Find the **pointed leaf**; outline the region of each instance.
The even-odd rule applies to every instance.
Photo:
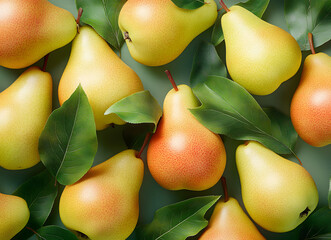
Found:
[[[303,224],[301,232],[301,236],[300,239],[309,240],[326,239],[330,239],[331,235],[331,211],[329,208],[325,207],[318,210],[311,214],[308,218]]]
[[[208,221],[203,218],[208,209],[212,207],[221,196],[206,196],[204,197],[199,197],[193,198],[173,204],[167,206],[160,209],[156,211],[153,221],[149,224],[141,227],[137,229],[137,235],[139,240],[183,240],[190,236],[194,236],[195,235],[208,225]]]
[[[81,21],[93,27],[99,35],[100,35],[111,45],[116,49],[120,49],[124,42],[123,36],[121,31],[118,25],[118,18],[120,11],[126,0],[76,0],[77,9],[82,8],[83,12],[81,19]]]
[[[68,230],[54,225],[49,225],[51,226],[46,226],[42,227],[36,231],[38,233],[29,239],[30,240],[78,240],[78,239],[75,235],[75,234]]]
[[[237,5],[242,7],[245,8],[253,13],[261,19],[268,5],[270,0],[249,0],[245,2],[237,4]],[[222,10],[214,26],[212,34],[212,43],[216,46],[220,44],[224,39],[224,35],[222,29],[221,22],[221,18],[226,12]]]
[[[172,0],[172,2],[176,5],[181,8],[193,10],[194,9],[196,9],[204,5],[204,0]]]
[[[207,42],[201,42],[197,50],[194,58],[193,63],[190,79],[190,84],[192,88],[199,83],[203,82],[207,79],[208,75],[213,75],[227,77],[227,71],[225,66],[220,57],[219,57],[215,48],[213,45]]]
[[[41,160],[51,174],[56,178],[58,182],[64,185],[72,184],[80,179],[91,167],[97,150],[97,140],[95,122],[91,106],[90,106],[86,95],[80,84],[75,91],[67,101],[59,108],[54,111],[49,118],[39,140],[39,151]]]
[[[30,217],[27,226],[33,229],[37,229],[43,225],[47,219],[51,211],[56,197],[59,189],[55,185],[55,180],[46,169],[40,173],[34,176],[21,185],[13,194],[14,195],[21,197],[26,200],[30,213]],[[32,232],[24,228],[14,239],[26,239],[27,237],[32,235]]]
[[[272,134],[271,120],[269,118],[256,101],[242,86],[224,77],[209,76],[207,80],[202,84],[197,85],[193,90],[201,102],[203,104],[199,107],[191,110],[193,114],[201,123],[212,131],[219,134],[224,134],[234,139],[241,140],[254,140],[259,142],[274,151],[280,154],[287,154],[291,153],[295,155],[292,149],[284,143],[282,137],[280,140]],[[280,132],[277,136],[283,136]]]
[[[331,39],[331,0],[317,0],[313,1],[309,0],[285,0],[285,18],[289,29],[291,33],[298,42],[302,50],[309,50],[310,48],[308,38],[308,34],[310,31],[313,35],[314,41],[314,46],[317,47],[323,44]]]
[[[154,124],[154,132],[156,129],[157,124],[162,114],[162,109],[156,99],[152,96],[148,90],[138,92],[120,100],[111,106],[106,110],[105,115],[115,114],[119,117],[124,121],[130,123],[136,124],[145,123],[150,123]]]

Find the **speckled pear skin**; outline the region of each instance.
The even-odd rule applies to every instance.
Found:
[[[154,179],[163,187],[170,190],[176,190],[185,189],[197,191],[208,189],[217,183],[222,176],[226,163],[226,152],[222,140],[219,135],[215,134],[198,122],[188,109],[198,107],[200,104],[198,100],[194,95],[190,87],[186,85],[179,85],[177,93],[173,88],[165,97],[163,108],[163,116],[160,121],[156,132],[152,137],[149,144],[147,154],[147,159],[148,167]]]
[[[289,33],[278,27],[270,24],[262,20],[247,10],[239,6],[232,6],[229,12],[223,15],[221,21],[226,47],[226,64],[230,75],[233,80],[241,85],[252,94],[259,95],[267,95],[273,92],[285,81],[292,77],[298,70],[300,66],[302,57],[300,48],[297,42]]]
[[[74,16],[66,10],[58,7],[45,0],[1,0],[0,5],[0,65],[9,68],[23,68],[31,65],[43,57],[50,52],[63,46],[71,42],[77,32],[77,28]]]
[[[0,166],[10,170],[16,170],[29,168],[37,164],[40,160],[38,149],[39,137],[52,110],[52,78],[50,74],[41,70],[37,67],[31,67],[19,76],[19,78],[0,94]]]
[[[213,25],[217,17],[217,6],[214,0],[204,0],[205,4],[200,8],[193,10],[188,10],[177,7],[171,0],[131,0],[126,2],[121,10],[119,17],[119,26],[124,36],[127,31],[131,40],[125,40],[132,57],[137,61],[145,65],[152,66],[158,66],[166,64],[172,61],[178,57],[195,37]]]
[[[116,155],[104,162],[90,169],[82,179],[72,185],[66,186],[60,198],[59,208],[60,218],[65,226],[76,233],[81,232],[93,240],[107,240],[111,239],[124,240],[132,233],[137,223],[139,212],[139,191],[142,183],[144,171],[144,165],[141,159],[136,157],[137,152],[133,150],[125,150]]]
[[[10,240],[19,232],[25,227],[28,222],[30,215],[29,209],[25,200],[19,197],[0,193],[0,240]]]
[[[309,173],[300,165],[284,158],[278,155],[257,142],[251,141],[239,146],[236,151],[236,162],[241,184],[242,196],[246,210],[254,221],[266,230],[274,232],[284,232],[291,231],[304,221],[314,210],[318,203],[318,193],[315,182]],[[302,213],[309,207],[309,212]]]
[[[205,231],[199,239],[200,240],[245,240],[243,239],[252,240],[266,240],[263,236],[258,230],[254,224],[245,213],[242,209],[237,200],[233,198],[229,198],[227,202],[221,201],[217,203],[214,210],[210,220],[208,226]]]
[[[322,147],[331,143],[331,65],[331,57],[324,53],[310,54],[305,60],[300,82],[293,96],[291,104],[291,119],[296,131],[303,140],[309,144],[316,147]]]
[[[71,53],[68,63],[60,80],[58,92],[59,100],[61,105],[66,101],[80,84],[81,84],[88,97],[91,106],[93,110],[97,130],[105,129],[110,123],[121,124],[126,123],[114,114],[106,116],[103,114],[111,105],[123,98],[140,91],[144,90],[142,82],[136,73],[119,58],[109,46],[106,41],[101,38],[91,27],[85,26],[80,28],[80,32],[73,41]]]

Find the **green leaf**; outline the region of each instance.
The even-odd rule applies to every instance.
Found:
[[[247,9],[248,10],[253,13],[261,19],[268,5],[270,0],[249,0],[245,2],[237,4],[237,5]],[[224,35],[222,29],[221,22],[221,18],[226,12],[222,10],[214,26],[211,39],[212,43],[216,46],[220,44],[224,39]]]
[[[318,210],[311,214],[308,218],[303,224],[301,232],[301,236],[300,239],[307,240],[313,240],[322,239],[320,240],[330,239],[331,235],[331,211],[329,208],[325,207]]]
[[[199,83],[203,82],[207,79],[208,75],[213,75],[227,77],[227,71],[225,66],[220,57],[219,57],[215,48],[213,45],[207,42],[201,42],[197,50],[194,58],[193,63],[190,79],[190,84],[192,88]]]
[[[308,38],[308,34],[310,31],[313,35],[314,42],[314,46],[317,47],[323,44],[331,39],[331,0],[285,0],[285,18],[289,29],[292,34],[299,44],[302,50],[309,50],[310,48]]]
[[[172,0],[173,3],[179,7],[182,8],[191,10],[196,9],[204,5],[204,0]]]
[[[51,114],[41,135],[39,141],[39,151],[41,160],[51,174],[56,178],[58,182],[64,185],[69,185],[74,183],[80,179],[91,167],[97,150],[97,140],[95,123],[92,109],[89,103],[87,97],[80,84],[71,96],[61,107],[57,109]]]
[[[159,120],[162,115],[162,109],[156,99],[152,96],[148,90],[140,91],[120,100],[111,106],[106,110],[105,115],[115,114],[123,120],[123,121],[134,124],[146,123],[150,123],[154,124],[154,132],[155,132],[157,124]]]
[[[41,240],[78,240],[78,239],[75,235],[75,234],[68,230],[54,225],[49,225],[51,226],[46,226],[42,227],[36,231],[38,233],[31,238],[28,239],[31,240],[36,240],[34,239]]]
[[[274,151],[280,154],[287,154],[291,153],[295,155],[292,149],[283,142],[282,134],[276,134],[282,138],[280,140],[272,134],[272,126],[271,121],[267,115],[252,96],[240,85],[224,77],[213,76],[209,76],[205,82],[193,88],[194,92],[202,103],[200,107],[190,110],[193,114],[201,123],[212,131],[219,134],[224,134],[234,139],[241,140],[254,140],[259,142]]]
[[[45,170],[40,173],[34,176],[21,185],[13,194],[14,195],[21,197],[26,200],[28,206],[30,211],[30,217],[27,226],[36,229],[40,227],[44,224],[50,213],[57,195],[58,190],[55,184],[55,179],[49,174],[47,170]]]
[[[328,197],[329,209],[331,209],[331,177],[329,180],[329,190]]]
[[[293,149],[294,149],[296,143],[298,138],[298,135],[294,128],[293,124],[292,124],[290,116],[286,115],[278,110],[274,108],[265,108],[262,110],[264,110],[270,119],[271,121],[271,131],[273,136],[274,136],[287,146],[288,148]]]
[[[154,126],[153,124],[126,124],[123,130],[123,138],[126,144],[128,149],[134,149],[138,151],[140,150],[148,132],[153,132]]]
[[[120,11],[126,0],[76,0],[77,9],[82,8],[83,12],[81,19],[81,21],[93,27],[99,35],[100,35],[111,45],[116,49],[120,49],[124,42],[123,36],[121,31],[118,25],[118,18]]]
[[[149,224],[138,228],[137,233],[138,239],[143,240],[183,240],[190,236],[194,236],[195,235],[208,225],[208,221],[203,217],[209,208],[211,208],[220,197],[221,196],[206,196],[204,197],[199,197],[193,198],[170,205],[164,207],[156,211],[153,221]]]

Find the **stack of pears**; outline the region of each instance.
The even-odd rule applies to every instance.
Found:
[[[221,177],[225,168],[226,162],[226,152],[222,140],[219,135],[212,132],[201,124],[191,113],[188,109],[198,107],[200,103],[193,93],[191,88],[185,85],[176,86],[169,72],[170,81],[173,83],[174,88],[166,95],[163,106],[163,116],[159,123],[158,127],[149,144],[147,155],[147,161],[149,169],[154,179],[163,187],[170,190],[176,190],[185,189],[199,191],[207,189],[215,185]]]
[[[50,3],[48,0],[1,0],[0,5],[0,65],[9,68],[23,68],[31,65],[43,57],[50,52],[63,46],[71,42],[77,32],[76,21],[71,13]]]
[[[131,55],[135,60],[145,65],[152,66],[158,66],[166,64],[172,61],[179,56],[191,41],[198,35],[213,25],[217,17],[217,6],[214,0],[204,0],[204,5],[198,9],[192,10],[183,9],[178,7],[170,0],[130,0],[125,3],[121,10],[118,22],[126,42]]]

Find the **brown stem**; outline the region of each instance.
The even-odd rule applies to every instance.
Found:
[[[301,161],[296,154],[293,154],[297,159],[302,167],[302,165],[303,165]]]
[[[224,9],[226,12],[230,12],[230,11],[223,1],[224,0],[221,0],[219,1],[221,5]]]
[[[83,12],[83,10],[84,9],[80,8],[78,10],[78,15],[76,20],[77,28],[77,32],[79,33],[80,24],[80,20]]]
[[[136,156],[137,158],[141,158],[141,155],[145,148],[151,135],[151,133],[149,132],[147,133],[142,146],[140,150],[137,154]]]
[[[178,88],[169,70],[165,70],[165,72],[167,75],[172,85],[176,92],[177,90],[178,92]]]
[[[31,231],[36,235],[39,235],[35,230],[31,228],[26,226],[25,228]]]
[[[45,54],[44,61],[42,69],[43,72],[46,72],[47,63],[48,63],[49,54],[47,54],[46,56]]]
[[[312,54],[315,54],[314,44],[313,41],[313,37],[312,33],[309,32],[308,34],[308,38],[310,47]]]
[[[226,178],[225,177],[221,177],[221,180],[224,193],[224,202],[227,202],[229,199],[227,186],[226,182]]]

